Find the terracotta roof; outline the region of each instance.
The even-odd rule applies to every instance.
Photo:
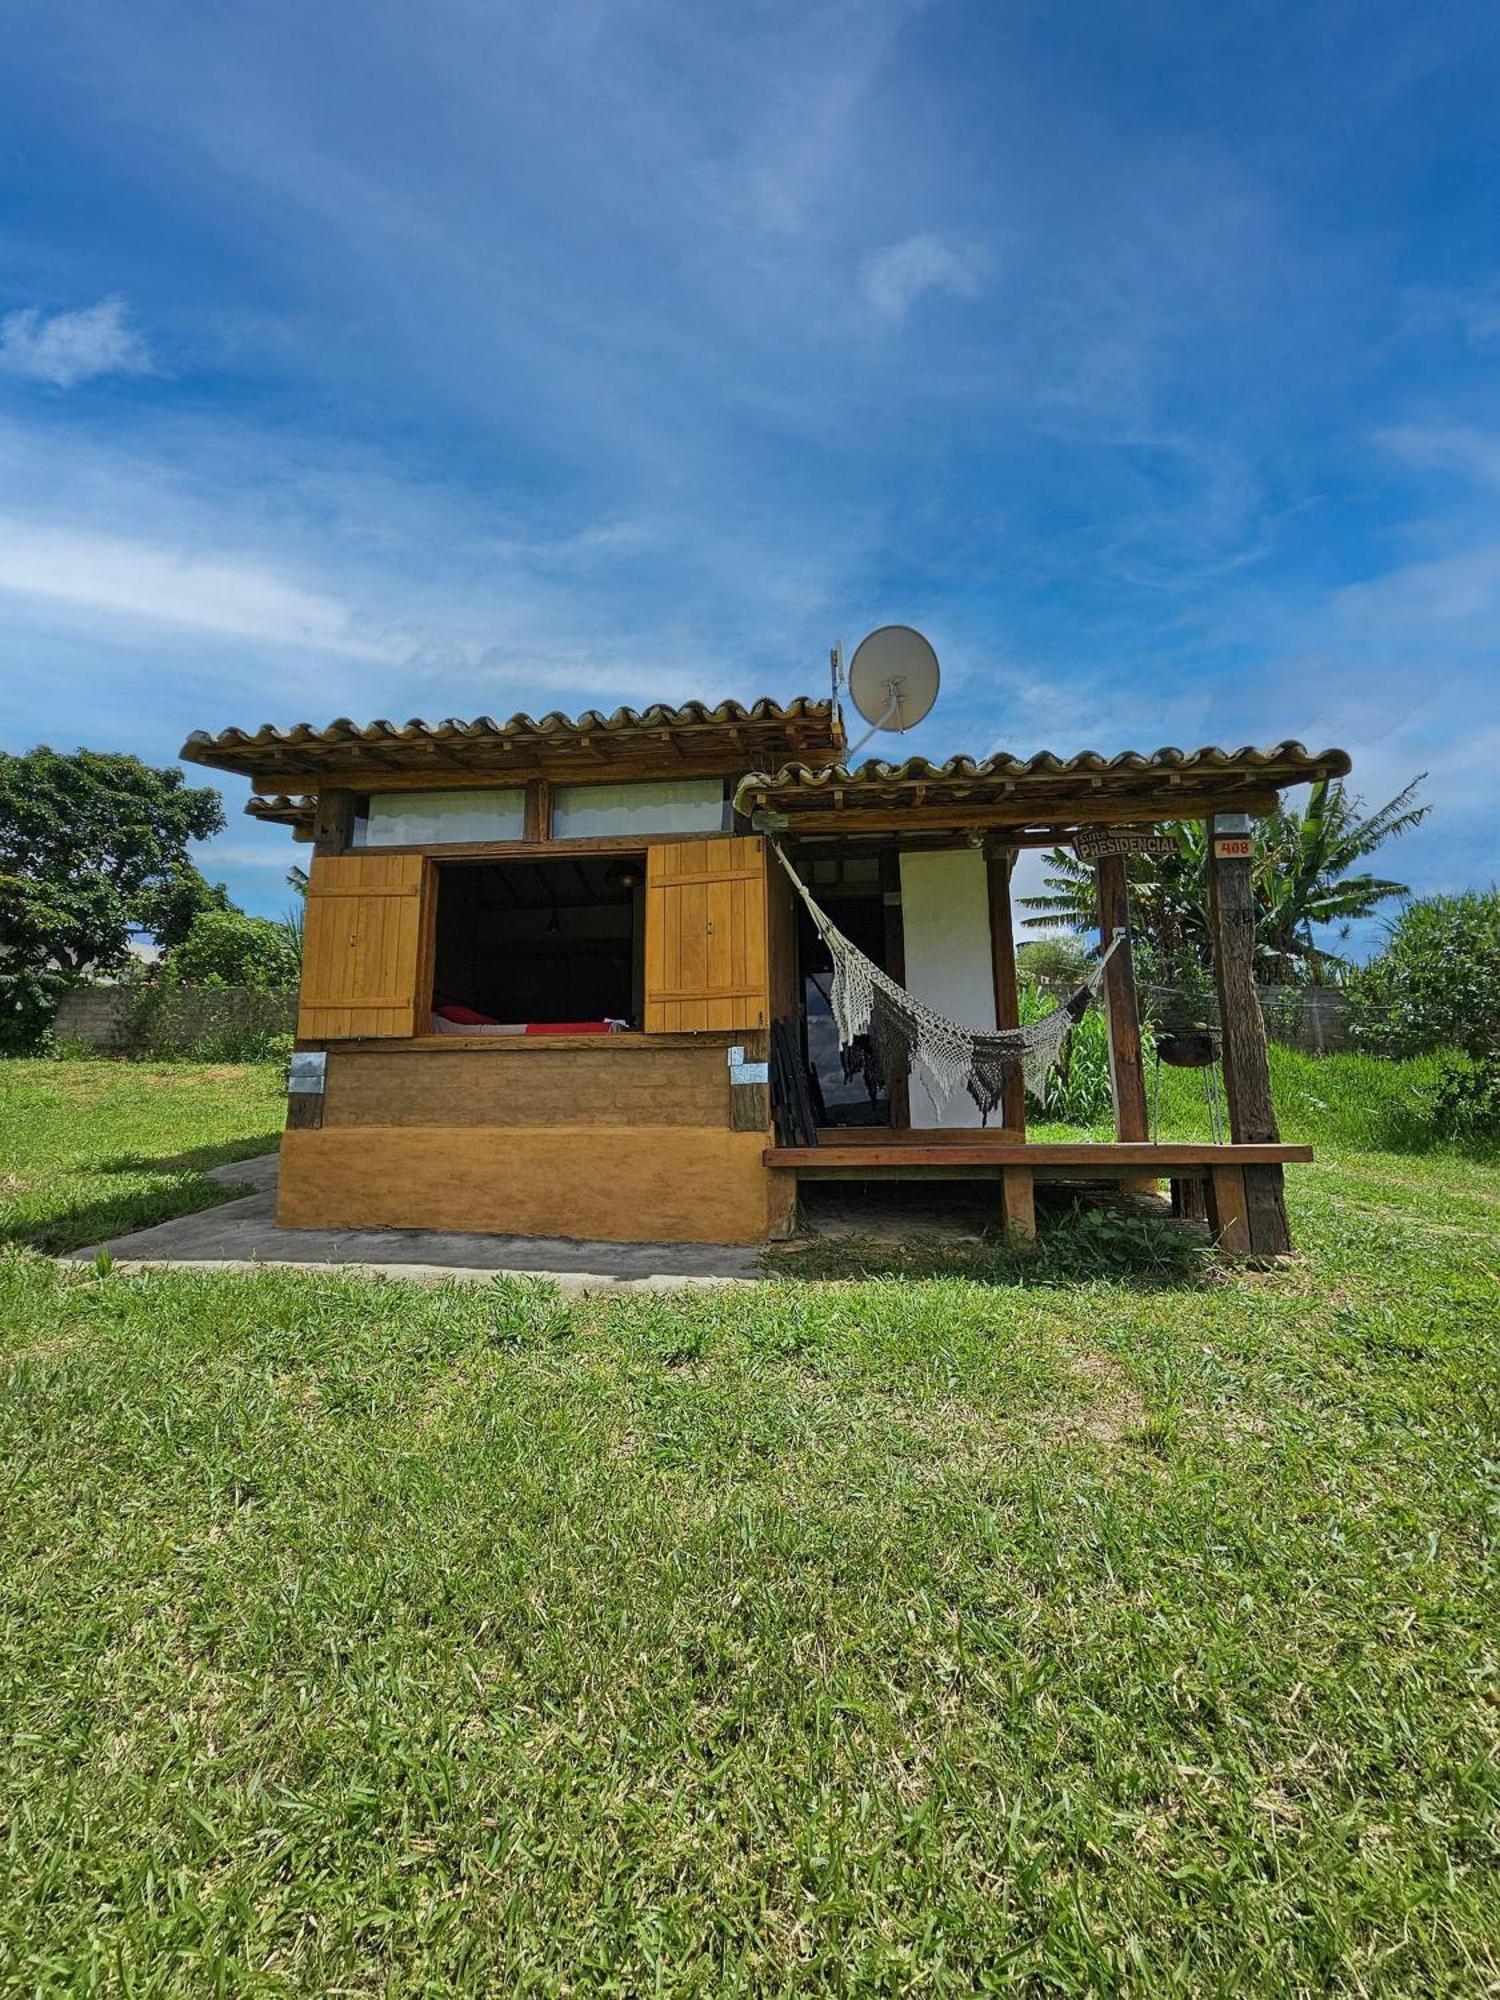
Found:
[[[294,829],[299,837],[311,838],[316,808],[316,796],[311,794],[297,795],[276,794],[268,796],[253,795],[243,808],[248,815],[264,822],[286,825]]]
[[[380,719],[361,726],[343,717],[321,728],[302,722],[284,730],[268,724],[252,732],[231,727],[216,734],[195,731],[181,748],[180,757],[261,781],[311,776],[326,771],[434,770],[456,765],[488,773],[530,763],[551,765],[584,759],[600,765],[639,746],[641,738],[665,738],[676,752],[690,753],[719,736],[729,750],[762,761],[788,756],[837,755],[844,747],[843,733],[830,701],[800,696],[784,704],[765,698],[748,705],[729,700],[712,707],[695,700],[677,707],[657,703],[640,712],[624,706],[608,715],[593,709],[573,718],[554,711],[539,718],[520,712],[503,723],[491,717],[397,724]]]
[[[1171,746],[1147,753],[1123,752],[1111,757],[1089,750],[1065,759],[1046,751],[1024,759],[1001,753],[979,761],[962,755],[937,765],[922,757],[891,764],[874,759],[855,768],[799,763],[745,777],[736,788],[737,810],[764,804],[789,814],[943,804],[976,808],[1013,808],[1016,819],[1025,820],[1034,807],[1065,815],[1091,799],[1128,804],[1131,799],[1182,802],[1184,818],[1203,800],[1227,806],[1238,792],[1257,799],[1293,785],[1342,776],[1351,769],[1348,753],[1331,748],[1313,754],[1293,740],[1270,749],[1205,747],[1188,753]]]

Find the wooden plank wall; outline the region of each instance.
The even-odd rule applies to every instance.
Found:
[[[769,1022],[765,849],[761,838],[750,836],[653,844],[647,856],[645,1026],[648,1032],[693,1032],[764,1028]]]
[[[298,1036],[313,1040],[365,1036],[411,1036],[424,1026],[429,1003],[435,898],[430,893],[431,864],[418,854],[315,855],[308,887]]]

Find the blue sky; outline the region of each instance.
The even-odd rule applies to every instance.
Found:
[[[944,658],[944,700],[907,746],[933,754],[1304,740],[1348,746],[1372,803],[1424,768],[1438,812],[1398,850],[1399,872],[1422,890],[1487,882],[1500,872],[1500,16],[1491,4],[1030,5],[549,0],[549,4],[13,4],[7,11],[0,228],[0,742],[128,749],[164,763],[192,727],[460,714],[823,690],[828,644],[891,618],[921,624]],[[201,857],[251,909],[283,907],[287,837],[242,819],[245,785],[227,780],[231,830]]]

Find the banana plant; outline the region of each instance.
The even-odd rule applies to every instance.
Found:
[[[1252,881],[1257,907],[1256,941],[1259,976],[1275,983],[1332,983],[1344,974],[1348,961],[1316,940],[1315,929],[1331,927],[1341,941],[1354,921],[1409,893],[1405,884],[1366,871],[1350,872],[1387,842],[1421,824],[1432,808],[1416,799],[1424,772],[1372,814],[1336,780],[1315,783],[1302,810],[1281,807],[1255,824]],[[1159,970],[1210,964],[1207,912],[1208,838],[1202,821],[1171,824],[1176,851],[1168,856],[1132,856],[1127,863],[1134,926]],[[1043,894],[1021,898],[1026,928],[1086,932],[1098,926],[1094,869],[1063,848],[1048,852]]]

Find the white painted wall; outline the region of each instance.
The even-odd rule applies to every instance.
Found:
[[[905,987],[916,997],[959,1024],[978,1031],[995,1028],[994,994],[986,863],[980,851],[966,848],[952,851],[902,853],[900,860],[905,957]],[[969,1095],[960,1089],[937,1117],[918,1077],[912,1076],[911,1117],[914,1126],[979,1127],[982,1117]]]

